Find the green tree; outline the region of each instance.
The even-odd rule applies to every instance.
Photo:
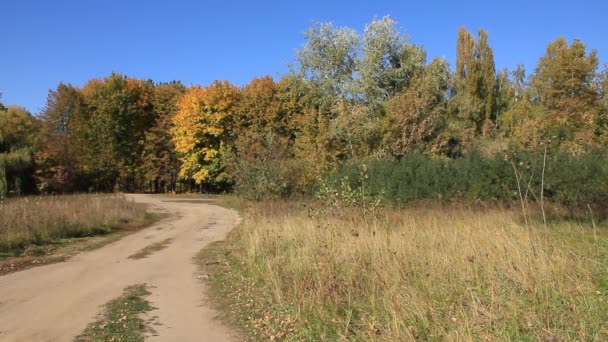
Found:
[[[495,102],[494,109],[496,114],[494,123],[497,131],[503,129],[500,126],[502,121],[502,117],[507,110],[511,107],[515,97],[515,87],[509,76],[511,75],[507,69],[504,69],[497,73],[496,79],[495,90],[494,89],[495,97]]]
[[[526,96],[527,84],[526,86],[527,81],[525,68],[523,64],[518,64],[515,70],[511,72],[512,79],[513,81],[512,86],[513,92],[512,97],[516,102]]]
[[[357,64],[357,70],[359,74],[359,87],[365,101],[369,106],[371,114],[379,115],[384,100],[396,94],[409,85],[410,81],[424,69],[426,54],[422,47],[413,45],[408,42],[408,38],[400,33],[394,20],[386,16],[381,19],[373,21],[364,28],[362,54]]]
[[[478,69],[476,77],[477,93],[479,97],[483,102],[484,108],[482,134],[487,135],[493,132],[496,128],[497,117],[496,110],[496,75],[493,51],[488,43],[488,35],[486,31],[480,29],[478,32],[478,40],[476,45],[475,54]]]
[[[241,136],[252,131],[275,131],[284,134],[289,134],[282,115],[278,101],[278,86],[270,76],[265,76],[260,78],[254,78],[250,82],[240,89],[240,98],[238,112],[235,118],[235,134]]]
[[[22,107],[9,106],[6,110],[0,110],[0,198],[6,197],[9,192],[13,191],[18,195],[24,191],[33,191],[33,181],[31,177],[33,173],[33,151],[35,147],[38,129],[38,125],[34,117]]]
[[[331,23],[323,23],[314,26],[305,32],[306,44],[301,50],[297,51],[297,60],[299,64],[299,73],[301,77],[314,83],[324,98],[347,94],[351,90],[356,63],[359,36],[354,30],[347,28],[337,28]],[[323,105],[331,107],[331,103],[321,103],[321,110],[328,110]]]
[[[0,111],[5,111],[7,109],[1,101],[0,104]],[[0,92],[0,100],[2,97],[2,92]]]
[[[496,127],[497,120],[496,107],[496,79],[493,52],[488,43],[488,34],[483,30],[479,29],[477,42],[466,28],[462,27],[458,31],[457,44],[457,53],[455,85],[455,94],[451,102],[452,111],[456,114],[457,119],[461,121],[461,129],[464,133],[462,141],[471,141],[475,136],[482,135],[486,136],[493,133]]]

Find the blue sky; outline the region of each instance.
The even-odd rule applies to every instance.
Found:
[[[512,69],[522,62],[530,73],[550,41],[561,35],[570,40],[578,37],[590,48],[598,49],[601,64],[608,63],[608,0],[556,1],[401,1],[397,0],[335,1],[329,0],[283,1],[165,1],[105,0],[55,1],[3,0],[0,9],[0,90],[3,104],[19,104],[36,114],[44,106],[49,89],[54,89],[61,82],[81,86],[89,79],[107,76],[113,71],[158,82],[180,80],[186,84],[207,84],[216,79],[226,79],[238,85],[246,84],[251,78],[268,74],[276,77],[288,70],[288,64],[294,61],[294,51],[304,44],[303,32],[315,23],[332,21],[336,26],[347,26],[360,31],[373,19],[388,15],[397,21],[402,32],[407,33],[413,43],[426,47],[429,61],[433,56],[445,57],[454,66],[456,31],[464,24],[471,32],[483,27],[489,34],[489,42],[494,50],[496,67]]]

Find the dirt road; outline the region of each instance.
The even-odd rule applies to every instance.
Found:
[[[204,280],[197,278],[197,268],[192,259],[204,246],[213,241],[220,240],[237,224],[238,216],[234,211],[203,203],[141,195],[127,195],[136,201],[150,204],[152,210],[171,213],[170,217],[159,222],[150,227],[97,250],[80,254],[65,262],[35,268],[0,277],[0,341],[70,341],[82,332],[89,323],[93,322],[105,303],[120,296],[126,286],[147,282],[151,294],[148,298],[156,309],[150,312],[150,316],[156,316],[156,336],[149,336],[148,341],[229,341],[238,340],[237,334],[233,333],[216,318],[217,313],[206,304]],[[153,252],[145,258],[135,259],[129,257],[148,246],[163,241],[171,241],[166,248]]]

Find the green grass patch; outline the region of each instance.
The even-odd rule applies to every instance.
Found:
[[[144,334],[153,331],[140,316],[144,313],[154,309],[145,298],[151,293],[147,291],[145,283],[126,287],[122,296],[106,304],[104,312],[99,320],[89,325],[82,334],[74,340],[78,342],[101,341],[129,341],[131,342],[144,341]]]

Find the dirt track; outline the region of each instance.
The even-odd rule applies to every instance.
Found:
[[[171,217],[143,230],[97,250],[78,255],[65,262],[35,268],[0,277],[0,341],[70,341],[82,332],[89,323],[93,322],[105,303],[121,295],[124,288],[133,284],[148,283],[151,294],[148,298],[156,309],[149,313],[150,317],[157,316],[156,321],[159,325],[153,325],[158,336],[149,336],[148,341],[229,341],[238,340],[238,336],[220,322],[216,317],[217,313],[206,304],[204,281],[197,278],[197,268],[192,259],[204,246],[213,241],[221,240],[237,224],[238,216],[234,211],[195,201],[182,201],[142,195],[128,195],[136,201],[150,204],[153,210],[170,213]],[[128,258],[149,245],[173,239],[165,249],[156,251],[142,259]]]

